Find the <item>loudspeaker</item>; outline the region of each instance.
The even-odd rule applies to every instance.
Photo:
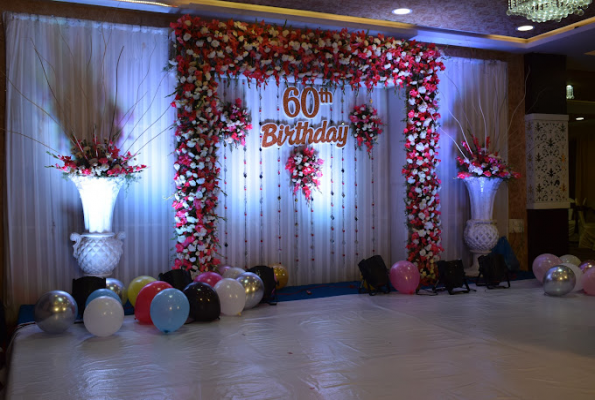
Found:
[[[371,297],[382,290],[385,294],[390,292],[390,283],[388,270],[381,256],[380,255],[376,255],[370,258],[362,260],[358,265],[362,276],[362,281],[359,289],[359,293],[367,292]]]
[[[479,274],[476,281],[476,286],[485,286],[489,289],[504,288],[510,288],[510,281],[508,268],[505,262],[504,258],[501,254],[491,253],[492,254],[481,256],[479,258]],[[507,286],[500,285],[502,281],[507,281]]]
[[[464,268],[462,260],[445,261],[438,261],[437,265],[438,269],[439,279],[433,289],[435,293],[440,290],[447,290],[450,295],[465,293],[469,293],[470,291],[465,275]],[[463,288],[463,290],[454,291],[458,288]]]

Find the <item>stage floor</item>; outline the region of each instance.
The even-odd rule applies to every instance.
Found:
[[[140,325],[129,315],[117,335],[106,338],[92,337],[80,323],[58,336],[46,335],[35,324],[20,329],[13,340],[6,399],[259,399],[540,399],[595,399],[595,297],[577,294],[561,298],[547,297],[535,280],[514,282],[512,289],[487,291],[484,287],[468,295],[411,296],[394,293],[372,297],[365,294],[286,302],[273,306],[263,305],[243,313],[242,317],[224,317],[213,323],[184,325],[177,333],[164,335],[151,326]]]

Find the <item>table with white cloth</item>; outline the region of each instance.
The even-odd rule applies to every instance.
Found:
[[[11,347],[8,381],[5,394],[7,399],[209,399],[492,399],[496,398],[527,399],[595,399],[595,320],[593,316],[595,298],[578,293],[559,298],[546,296],[536,280],[512,282],[512,289],[489,290],[481,288],[471,294],[427,296],[405,295],[394,292],[387,295],[349,295],[280,303],[276,306],[262,305],[237,317],[222,317],[216,322],[187,324],[173,334],[161,334],[154,326],[141,325],[128,315],[119,333],[101,339],[88,333],[82,324],[76,324],[63,334],[47,335],[33,324],[16,331]]]

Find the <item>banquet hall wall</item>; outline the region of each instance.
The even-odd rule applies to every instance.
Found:
[[[6,11],[92,20],[128,24],[162,27],[166,27],[178,18],[178,15],[153,13],[65,3],[27,0],[0,0],[0,11]],[[508,139],[509,147],[508,153],[510,162],[519,171],[525,171],[524,105],[519,106],[520,111],[513,113],[518,104],[523,101],[523,55],[457,47],[449,47],[442,51],[448,56],[484,59],[494,59],[508,62],[508,116],[514,115]],[[509,219],[523,219],[526,229],[526,200],[525,177],[509,183]],[[3,129],[0,133],[0,185],[2,192],[0,199],[0,207],[6,214],[6,164],[5,133]],[[508,238],[523,268],[527,270],[526,233],[511,233]],[[6,62],[5,29],[3,21],[0,33],[0,75],[4,78]],[[2,218],[3,223],[0,227],[0,256],[2,260],[6,259],[4,240],[6,218]],[[0,96],[0,126],[6,127],[5,96]],[[4,283],[4,261],[0,265],[0,288]],[[6,80],[0,78],[0,92],[6,93]]]

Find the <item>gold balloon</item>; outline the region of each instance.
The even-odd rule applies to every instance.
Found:
[[[133,306],[135,306],[136,300],[139,293],[142,288],[143,288],[149,283],[156,281],[156,279],[152,277],[148,276],[139,276],[131,281],[128,288],[128,299]]]
[[[280,290],[281,289],[287,285],[289,276],[287,270],[282,264],[278,263],[279,264],[274,264],[270,266],[273,268],[277,283],[276,284],[276,290]]]

